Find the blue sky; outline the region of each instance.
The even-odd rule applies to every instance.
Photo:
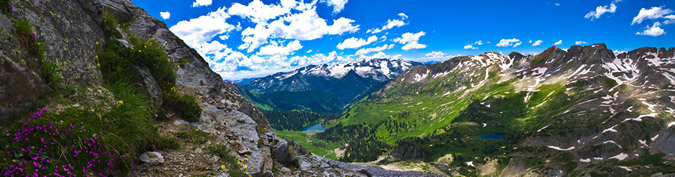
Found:
[[[517,1],[487,0],[455,1],[451,0],[427,1],[383,0],[283,0],[279,1],[263,0],[226,1],[222,0],[191,0],[166,2],[162,0],[131,0],[135,4],[144,9],[151,15],[165,22],[169,29],[199,52],[216,72],[225,79],[236,80],[244,78],[259,77],[312,64],[333,63],[343,63],[364,58],[383,57],[420,61],[442,61],[458,55],[475,55],[491,51],[509,53],[513,51],[525,54],[535,54],[555,45],[564,49],[574,45],[588,45],[596,43],[606,43],[609,48],[617,52],[630,50],[641,47],[675,47],[675,1],[669,0],[521,0]]]

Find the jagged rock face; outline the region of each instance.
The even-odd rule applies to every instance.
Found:
[[[62,70],[65,83],[82,86],[91,85],[100,85],[102,81],[102,75],[96,67],[95,57],[99,48],[105,43],[103,32],[93,18],[84,12],[78,1],[17,1],[12,3],[14,7],[14,11],[11,16],[18,19],[22,19],[32,24],[32,29],[39,37],[44,40],[46,56],[45,60],[54,61]],[[49,90],[42,76],[42,65],[38,58],[30,54],[30,50],[20,44],[16,30],[7,16],[0,15],[0,42],[0,61],[0,82],[0,121],[11,117],[34,103],[40,95],[45,93]]]

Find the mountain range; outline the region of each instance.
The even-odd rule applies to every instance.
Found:
[[[296,109],[305,110],[322,113],[341,114],[348,106],[368,95],[372,92],[382,87],[384,83],[394,78],[408,69],[417,65],[422,65],[422,63],[392,59],[363,59],[344,64],[338,64],[330,65],[326,64],[318,65],[312,65],[300,68],[293,71],[279,73],[265,77],[248,80],[246,83],[240,86],[231,81],[226,81],[230,87],[253,102],[253,103],[264,111],[281,110],[292,110]]]
[[[327,122],[327,130],[315,135],[315,140],[330,144],[338,143],[340,147],[335,150],[337,158],[346,161],[374,161],[378,164],[394,163],[405,159],[418,160],[439,171],[454,175],[521,176],[525,175],[546,176],[642,176],[675,172],[675,88],[675,48],[641,48],[615,55],[604,43],[585,46],[573,46],[566,50],[552,47],[536,55],[523,55],[515,52],[508,55],[490,52],[475,56],[456,57],[440,63],[416,66],[407,70],[365,99],[352,106],[338,119]]]

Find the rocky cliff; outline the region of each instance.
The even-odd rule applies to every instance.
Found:
[[[225,85],[220,76],[211,70],[203,58],[167,29],[166,25],[126,0],[66,0],[62,1],[49,0],[45,1],[9,1],[14,10],[8,15],[0,15],[0,60],[0,121],[8,125],[13,123],[16,117],[38,102],[42,96],[67,86],[78,88],[87,95],[105,94],[104,81],[99,62],[99,54],[107,42],[114,42],[127,49],[142,48],[133,45],[130,38],[152,39],[161,44],[174,68],[176,85],[175,92],[196,97],[202,109],[198,121],[189,123],[173,110],[167,110],[168,121],[156,121],[154,126],[158,128],[161,135],[181,137],[180,131],[194,129],[215,138],[201,144],[224,144],[229,150],[229,155],[235,157],[244,172],[256,176],[317,176],[321,175],[338,176],[366,176],[387,174],[392,175],[430,175],[416,172],[396,172],[345,164],[318,157],[308,153],[300,146],[276,136],[263,114],[248,101],[235,93]],[[146,153],[140,156],[141,164],[133,166],[128,176],[154,176],[227,175],[225,167],[220,165],[223,159],[205,152],[205,145],[193,147],[192,140],[187,140],[177,148]],[[132,70],[147,95],[156,106],[163,105],[164,100],[157,76],[153,76],[147,68],[134,66]],[[21,44],[26,43],[25,35],[20,35],[22,29],[17,26],[15,20],[23,20],[31,24],[30,31],[37,35],[37,45],[43,45],[38,50],[44,50],[44,57],[35,54],[31,48]],[[100,24],[105,23],[103,16],[104,11],[112,13],[122,26],[112,27],[122,35],[114,36],[114,40],[106,40],[106,35]],[[60,68],[59,77],[45,77],[45,69],[50,62]],[[67,105],[47,103],[57,113],[67,107],[78,107],[78,103]],[[120,99],[119,105],[124,104]]]

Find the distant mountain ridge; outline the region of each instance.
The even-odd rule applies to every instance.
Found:
[[[290,91],[294,92],[301,91],[306,91],[314,89],[324,89],[337,81],[346,77],[350,77],[354,78],[358,77],[379,82],[387,81],[394,78],[404,71],[413,66],[422,65],[421,63],[396,59],[363,59],[343,64],[338,64],[330,65],[326,64],[316,65],[311,65],[288,72],[282,72],[261,78],[252,79],[242,86],[247,90],[259,92],[263,91],[267,92],[272,91]]]
[[[350,143],[342,148],[346,155],[340,158],[362,161],[374,160],[386,149],[391,156],[403,159],[415,159],[434,163],[448,157],[454,160],[449,164],[438,163],[440,167],[448,168],[456,175],[491,175],[522,176],[526,174],[537,176],[647,176],[655,174],[672,174],[675,164],[675,48],[661,48],[645,47],[616,55],[603,44],[573,46],[566,50],[554,46],[539,54],[526,56],[515,52],[505,56],[493,51],[476,56],[456,57],[440,63],[414,67],[401,74],[366,100],[353,105],[341,118],[329,124],[325,133],[316,134],[321,139]],[[475,136],[489,133],[506,134],[503,140],[482,140]],[[357,137],[353,137],[351,130],[364,132]],[[492,169],[485,166],[501,166]],[[362,146],[350,146],[357,143]]]
[[[396,59],[364,59],[342,64],[327,65],[327,64],[306,66],[289,72],[283,72],[260,78],[252,79],[240,86],[231,81],[226,81],[235,91],[241,95],[245,95],[263,110],[268,111],[276,109],[288,110],[297,109],[301,109],[324,113],[340,114],[349,105],[383,86],[383,83],[392,79],[411,67],[421,65],[421,63]]]

